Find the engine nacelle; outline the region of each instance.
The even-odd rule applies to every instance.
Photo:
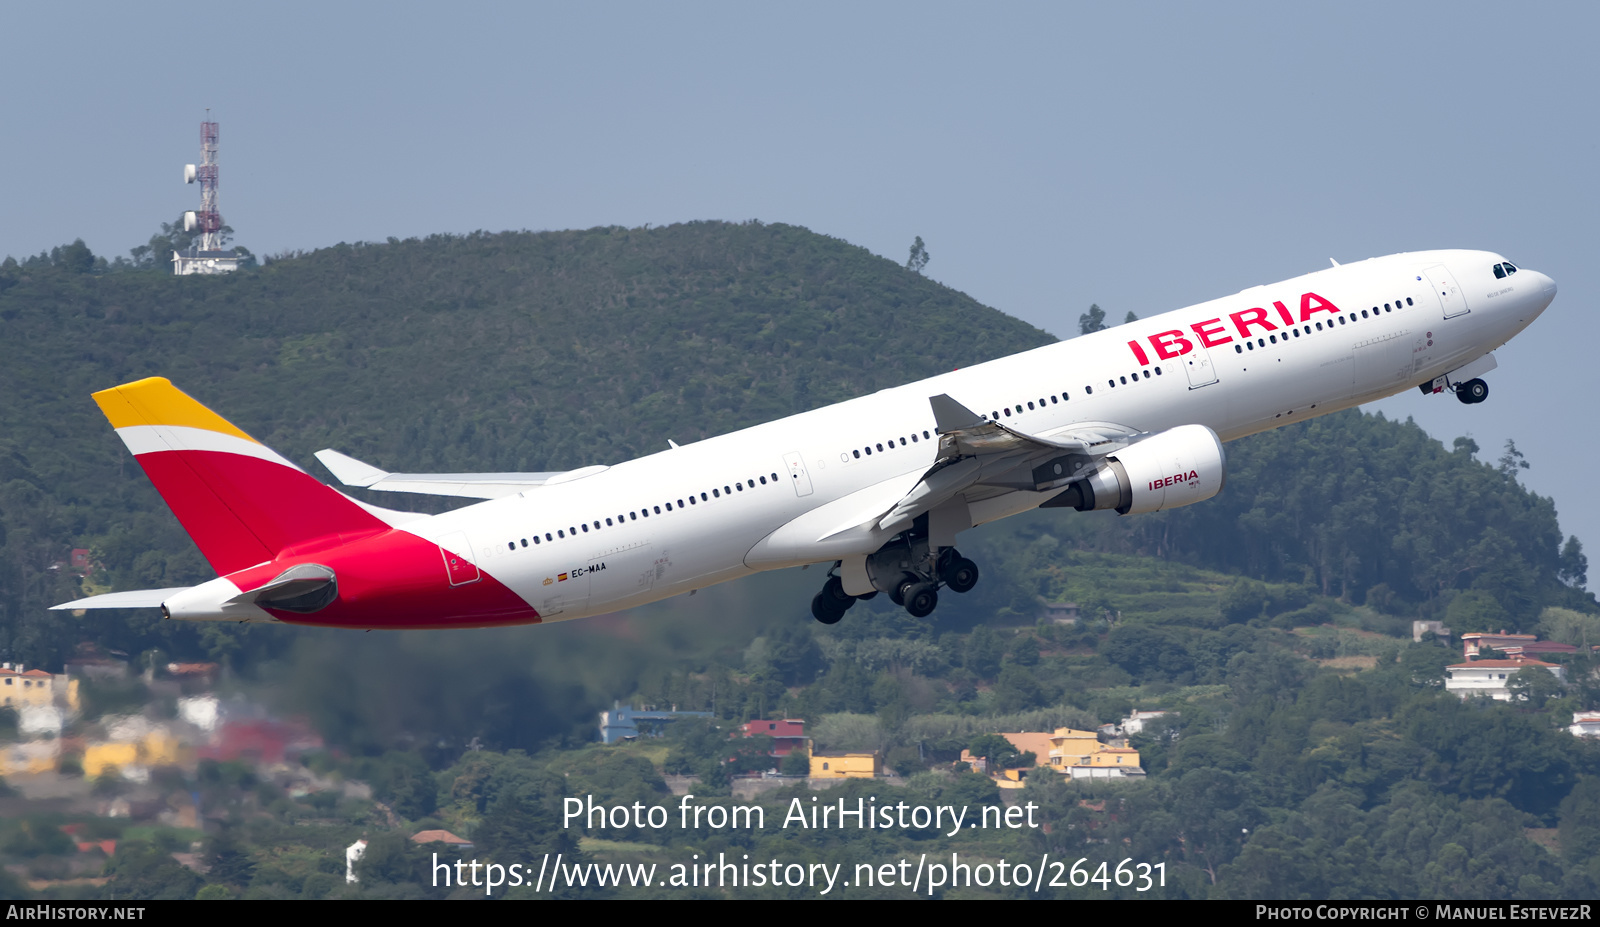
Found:
[[[1164,510],[1203,501],[1219,494],[1226,481],[1225,451],[1216,433],[1206,426],[1194,424],[1177,427],[1152,436],[1106,459],[1098,468],[1040,507],[1069,507],[1081,511],[1111,508],[1123,515]]]

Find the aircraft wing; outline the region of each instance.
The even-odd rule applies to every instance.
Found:
[[[1130,429],[1108,423],[1090,423],[1074,426],[1053,435],[1032,435],[981,417],[947,395],[929,397],[939,436],[938,457],[919,482],[879,519],[874,526],[881,531],[898,531],[909,525],[914,519],[962,496],[965,502],[1017,490],[1042,492],[1062,487],[1093,472],[1093,461],[1133,444],[1138,435]]]
[[[382,470],[331,449],[323,449],[314,455],[343,485],[365,489],[484,499],[493,499],[517,494],[533,488],[570,481],[605,470],[606,466],[593,466],[571,471],[511,473],[440,473],[436,474],[394,473]]]

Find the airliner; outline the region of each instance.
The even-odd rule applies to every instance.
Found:
[[[1032,509],[1112,510],[1128,516],[1202,502],[1221,492],[1227,473],[1224,442],[1413,389],[1475,403],[1485,400],[1494,351],[1540,316],[1556,295],[1553,280],[1488,251],[1447,250],[1399,254],[1340,265],[931,378],[629,461],[562,472],[410,474],[385,471],[329,449],[315,455],[342,486],[482,500],[440,515],[403,512],[360,501],[309,474],[159,377],[102,390],[92,397],[218,575],[194,587],[109,593],[62,604],[57,609],[159,607],[166,619],[286,623],[361,629],[470,628],[565,620],[626,609],[763,571],[827,563],[825,584],[810,603],[816,620],[833,625],[855,602],[882,593],[920,619],[935,610],[941,593],[965,594],[979,581],[979,567],[955,548],[961,531]]]

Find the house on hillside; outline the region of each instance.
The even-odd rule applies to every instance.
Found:
[[[1600,737],[1600,711],[1589,711],[1585,712],[1573,712],[1573,722],[1569,729],[1574,736],[1591,737]]]
[[[1484,632],[1469,632],[1461,635],[1464,658],[1468,660],[1477,659],[1482,649],[1489,649],[1504,652],[1508,646],[1520,646],[1537,641],[1537,634],[1510,634],[1502,630],[1498,633]]]
[[[1565,667],[1529,658],[1510,659],[1481,659],[1448,666],[1446,672],[1445,689],[1463,698],[1480,697],[1486,696],[1501,701],[1511,701],[1512,695],[1508,684],[1516,673],[1527,667],[1539,667],[1549,670],[1560,682],[1565,683]]]
[[[1109,746],[1101,743],[1094,732],[1065,728],[1059,728],[1050,737],[1051,749],[1048,754],[1050,767],[1057,772],[1075,778],[1126,778],[1144,775],[1138,751],[1130,748]]]
[[[1164,710],[1154,710],[1142,711],[1135,708],[1128,717],[1121,719],[1121,731],[1123,735],[1128,736],[1142,733],[1146,723],[1165,716],[1168,713]]]
[[[874,778],[882,775],[882,758],[876,753],[824,752],[812,752],[810,759],[810,768],[809,777],[815,779],[862,778]]]
[[[773,748],[769,754],[774,757],[784,757],[797,750],[803,753],[806,747],[807,739],[804,732],[804,721],[799,719],[784,719],[780,720],[753,720],[745,723],[740,729],[743,737],[766,736],[773,738]]]
[[[0,667],[0,706],[9,707],[20,710],[24,707],[49,706],[55,702],[56,681],[53,675],[37,668],[25,669],[23,664],[2,663]]]

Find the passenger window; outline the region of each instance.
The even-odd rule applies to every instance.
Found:
[[[917,443],[919,439],[918,438],[917,434],[913,433],[911,436],[912,443]]]
[[[521,539],[521,546],[525,548],[528,546],[528,542],[526,538]]]
[[[852,451],[855,458],[859,459],[862,456],[859,450]]]
[[[1035,404],[1030,400],[1027,404],[1029,410],[1035,410]]]
[[[700,501],[708,501],[708,495],[703,491],[700,495]]]
[[[560,537],[564,539],[565,535],[564,531],[558,530],[557,534]]]
[[[1154,370],[1157,376],[1162,375],[1162,368],[1159,366],[1155,366]]]
[[[1092,394],[1092,386],[1085,385],[1085,390],[1086,394]]]
[[[661,513],[661,507],[659,506],[654,506],[654,511],[657,515]]]
[[[1268,336],[1271,343],[1275,344],[1277,343],[1276,334]]]
[[[1293,337],[1300,337],[1301,333],[1299,329],[1292,329]]]
[[[1236,353],[1243,353],[1243,348],[1239,344],[1235,344]]]
[[[606,521],[606,526],[613,526],[613,519],[607,516]]]
[[[1003,411],[1004,411],[1005,416],[1009,417],[1011,415],[1011,411],[1010,407],[1006,407]]]
[[[1411,306],[1414,305],[1412,299],[1408,297],[1405,301],[1407,306]]]
[[[870,446],[864,449],[866,453],[869,457],[872,453],[872,450]]]
[[[1151,375],[1149,370],[1144,370],[1143,375],[1144,379],[1150,379]]]
[[[1000,417],[1000,413],[997,411],[991,412],[990,418],[996,420]]]
[[[583,533],[588,533],[589,529],[588,523],[581,526]]]
[[[732,489],[725,485],[723,488],[723,494],[732,494]]]
[[[777,482],[778,478],[777,473],[770,474],[773,483]]]
[[[1113,388],[1116,384],[1114,379],[1108,379],[1108,387]]]
[[[1059,400],[1053,394],[1050,398],[1051,404],[1058,404]]]
[[[930,439],[929,432],[925,430],[922,434],[923,439]]]
[[[876,446],[878,451],[883,452],[884,448],[882,443],[878,443]]]
[[[734,484],[736,491],[742,492],[744,488],[742,482]]]
[[[554,539],[549,532],[544,535],[546,541],[553,541]]]
[[[534,535],[533,539],[534,545],[539,545],[541,541],[538,535]]]
[[[1346,319],[1343,315],[1338,318],[1339,324],[1346,324]]]
[[[1255,343],[1247,341],[1245,344],[1246,349],[1252,351],[1255,349]]]
[[[514,551],[516,548],[516,542],[508,542],[508,549]]]

